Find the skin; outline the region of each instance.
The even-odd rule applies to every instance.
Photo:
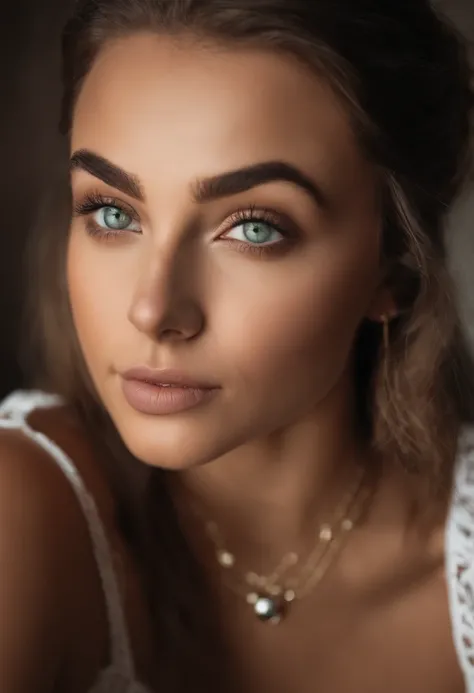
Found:
[[[463,686],[452,643],[443,566],[443,515],[428,526],[412,519],[414,497],[404,476],[386,460],[379,460],[383,473],[369,512],[326,579],[306,600],[295,604],[287,621],[274,630],[258,623],[244,601],[226,590],[201,526],[182,509],[191,493],[222,527],[242,566],[270,570],[287,550],[311,551],[320,511],[330,513],[354,480],[357,462],[367,462],[369,455],[357,442],[352,379],[352,345],[360,322],[393,311],[392,299],[381,283],[380,226],[376,173],[357,145],[344,109],[325,83],[290,58],[270,53],[203,46],[185,37],[173,40],[138,34],[105,47],[85,81],[74,112],[71,152],[91,151],[139,179],[143,200],[137,200],[76,165],[71,175],[75,209],[91,194],[112,198],[140,222],[108,239],[90,234],[91,222],[104,219],[99,212],[77,214],[72,221],[67,262],[70,298],[77,334],[95,387],[129,450],[146,464],[169,469],[184,529],[207,574],[222,622],[222,632],[236,661],[237,683],[248,693],[313,692],[316,680],[320,691],[461,693]],[[84,691],[107,660],[107,620],[94,621],[103,604],[82,526],[67,504],[68,537],[80,553],[70,584],[75,597],[89,585],[87,604],[63,597],[60,607],[68,637],[59,691]],[[101,509],[112,545],[123,566],[120,576],[128,593],[127,613],[141,680],[156,680],[146,604],[137,584],[137,569],[114,520],[114,503],[85,434],[58,411],[35,424],[72,452]],[[137,413],[123,397],[120,372],[137,365],[176,368],[219,387],[210,401],[184,413],[159,417]],[[294,183],[275,181],[207,203],[194,200],[195,182],[266,161],[287,161],[323,190],[329,203],[323,205]],[[292,240],[265,254],[250,251],[235,210],[264,207],[291,221]],[[63,526],[55,517],[53,535],[61,545]],[[41,498],[60,493],[34,488]],[[30,448],[19,451],[21,459],[33,455]]]
[[[344,111],[327,86],[288,58],[248,51],[224,54],[197,46],[144,36],[108,47],[95,64],[78,99],[73,125],[71,153],[87,148],[140,179],[146,202],[138,203],[82,170],[73,170],[72,185],[75,206],[93,192],[116,197],[139,214],[141,233],[126,232],[110,240],[89,237],[83,217],[73,220],[68,257],[68,282],[76,329],[95,387],[130,451],[148,464],[190,472],[182,476],[190,483],[214,487],[229,497],[249,498],[249,513],[262,504],[262,493],[253,495],[252,486],[268,488],[268,501],[284,507],[292,536],[336,466],[355,455],[350,356],[354,335],[362,319],[372,311],[378,318],[387,306],[387,296],[380,288],[379,252],[380,224],[374,173],[357,146]],[[174,416],[152,417],[135,412],[124,399],[119,373],[135,365],[178,368],[195,378],[216,383],[220,389],[208,404]],[[192,191],[196,181],[254,164],[274,160],[289,162],[327,191],[329,209],[319,207],[307,192],[289,182],[274,182],[206,204],[193,202]],[[295,240],[266,255],[253,254],[249,243],[225,240],[232,213],[251,208],[269,208],[288,217],[297,229]],[[125,83],[127,96],[117,109],[115,94],[123,92]],[[232,234],[242,239],[242,225],[237,223]],[[262,528],[267,537],[276,534],[276,528]],[[249,83],[249,69],[259,77]],[[336,435],[343,428],[349,432],[346,438]]]

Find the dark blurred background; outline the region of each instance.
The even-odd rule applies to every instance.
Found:
[[[0,174],[0,306],[2,325],[0,340],[0,397],[23,382],[17,358],[19,342],[19,317],[28,278],[22,270],[23,251],[26,237],[35,218],[44,187],[48,185],[55,159],[59,154],[59,141],[56,129],[59,109],[60,91],[59,42],[61,29],[73,6],[73,0],[15,0],[2,9],[2,39],[0,43],[0,68],[1,104],[0,112],[2,165]],[[462,312],[474,345],[474,194],[467,194],[458,206],[452,221],[454,231],[451,252],[452,269],[459,286]],[[449,13],[474,46],[474,0],[438,0],[437,4]]]
[[[0,83],[1,87],[0,130],[0,148],[3,163],[0,172],[0,308],[2,326],[0,340],[0,397],[23,383],[17,359],[19,339],[19,317],[27,280],[23,273],[22,260],[25,239],[35,218],[42,191],[58,153],[58,138],[56,126],[60,95],[60,83],[59,44],[61,29],[74,4],[71,0],[15,0],[2,9],[2,39],[0,43]]]

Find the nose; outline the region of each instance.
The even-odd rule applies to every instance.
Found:
[[[154,339],[161,342],[185,341],[193,339],[201,333],[204,327],[204,315],[199,299],[196,278],[197,273],[189,254],[169,253],[167,257],[163,253],[155,252],[141,266],[136,288],[130,305],[128,318],[137,330],[150,336]]]

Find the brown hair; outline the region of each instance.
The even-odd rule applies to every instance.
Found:
[[[453,302],[453,292],[447,271],[444,233],[447,215],[462,185],[469,163],[472,95],[466,52],[455,31],[435,13],[428,0],[399,0],[382,3],[378,0],[83,0],[64,31],[63,50],[64,93],[61,126],[64,135],[69,133],[75,100],[85,78],[104,42],[136,32],[191,33],[201,39],[231,45],[255,45],[262,49],[288,52],[306,63],[327,80],[345,104],[363,151],[378,169],[384,202],[383,253],[388,279],[401,313],[390,327],[390,353],[381,355],[381,327],[366,323],[361,326],[355,347],[356,377],[364,427],[371,443],[388,457],[408,467],[437,487],[448,489],[461,422],[474,419],[473,372]],[[209,690],[217,679],[216,668],[204,655],[202,630],[207,622],[195,566],[180,533],[159,471],[153,471],[148,479],[146,509],[132,536],[142,555],[163,666],[168,675],[162,691]],[[91,418],[105,416],[91,385],[75,337],[68,304],[64,262],[71,209],[65,156],[51,209],[41,225],[32,256],[34,309],[27,315],[36,335],[36,349],[29,348],[43,385],[66,396],[86,416],[92,432]],[[215,637],[211,628],[207,644]]]

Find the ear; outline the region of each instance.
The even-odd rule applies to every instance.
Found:
[[[376,322],[381,322],[382,317],[386,316],[390,319],[394,317],[398,314],[398,309],[397,307],[391,291],[386,287],[381,287],[377,289],[373,298],[365,315],[366,319]]]

